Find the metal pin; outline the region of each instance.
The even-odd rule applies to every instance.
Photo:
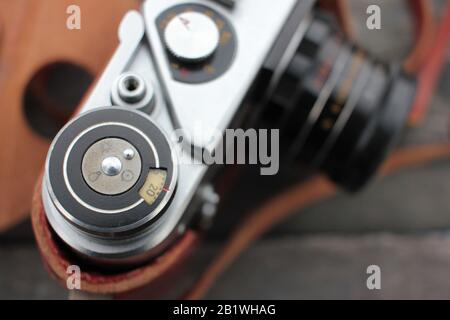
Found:
[[[121,172],[122,168],[122,164],[120,160],[116,157],[106,157],[102,162],[102,170],[105,175],[110,176],[116,176]]]
[[[123,153],[124,158],[127,160],[132,160],[134,158],[135,154],[134,150],[130,149],[125,149]]]

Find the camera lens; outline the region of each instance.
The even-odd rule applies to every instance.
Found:
[[[319,12],[312,21],[295,54],[274,88],[265,111],[265,116],[275,129],[280,127],[282,146],[289,158],[323,170],[336,182],[350,190],[358,190],[367,182],[377,169],[396,140],[405,124],[415,94],[415,82],[398,68],[384,64],[371,57],[344,39],[333,21]]]

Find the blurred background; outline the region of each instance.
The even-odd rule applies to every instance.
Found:
[[[450,299],[450,158],[412,171],[405,171],[375,182],[357,196],[343,193],[300,212],[283,224],[277,227],[249,249],[219,279],[206,298],[215,299]],[[44,268],[34,241],[30,222],[27,221],[0,236],[0,299],[66,299],[67,291],[52,280]],[[413,38],[409,16],[403,1],[386,1],[352,0],[352,10],[360,44],[384,59],[400,60],[406,56],[412,44]],[[450,108],[450,53],[448,61],[433,101],[431,112],[417,134],[407,136],[415,142],[441,141],[448,139],[448,124]],[[382,9],[382,31],[368,31],[365,25],[367,5],[378,3]],[[366,286],[366,270],[369,265],[379,265],[382,271],[382,290],[369,291]],[[216,250],[222,238],[220,227],[213,230],[207,245],[203,246],[206,255]],[[244,183],[232,196],[233,205],[227,210],[234,211],[249,200],[239,197],[240,189],[252,186]],[[440,7],[446,1],[436,1],[438,16]],[[409,144],[407,139],[402,143]]]

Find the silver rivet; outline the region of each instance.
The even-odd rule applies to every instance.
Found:
[[[134,150],[130,149],[125,149],[123,153],[124,158],[127,160],[132,160],[134,158],[135,154]]]
[[[110,176],[116,176],[121,172],[122,168],[122,164],[120,160],[116,157],[106,157],[102,162],[102,170],[105,175]]]

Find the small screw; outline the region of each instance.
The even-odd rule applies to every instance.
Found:
[[[135,157],[135,153],[134,150],[130,149],[126,149],[125,151],[124,149],[123,155],[126,160],[131,160]]]

